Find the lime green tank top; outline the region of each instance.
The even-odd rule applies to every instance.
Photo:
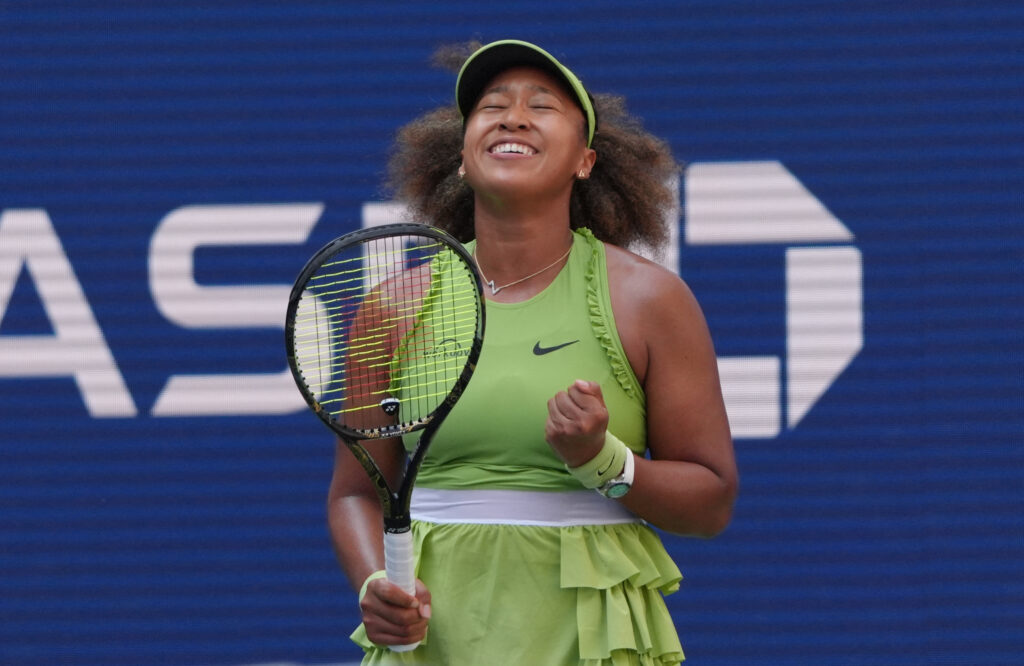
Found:
[[[544,436],[548,400],[578,379],[599,382],[610,417],[609,430],[640,455],[646,450],[645,396],[625,356],[612,315],[608,286],[604,245],[585,229],[576,231],[568,262],[548,288],[526,301],[515,303],[486,302],[486,327],[481,357],[468,387],[439,430],[423,462],[416,485],[441,489],[580,490],[580,486],[552,451]],[[419,437],[417,432],[405,439],[410,449]]]

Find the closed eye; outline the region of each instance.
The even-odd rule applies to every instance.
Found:
[[[545,110],[551,110],[556,111],[562,108],[558,100],[547,94],[541,94],[533,97],[529,103],[530,108]]]

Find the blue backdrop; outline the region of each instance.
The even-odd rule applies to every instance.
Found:
[[[690,661],[697,664],[1012,664],[1024,650],[1024,206],[1024,7],[1018,2],[687,1],[683,2],[228,2],[0,2],[0,662],[7,664],[221,664],[346,662],[359,656],[346,637],[357,622],[355,601],[333,559],[323,520],[332,449],[327,430],[302,408],[283,370],[282,294],[312,251],[334,236],[380,219],[384,163],[397,126],[450,100],[455,76],[428,65],[433,50],[443,42],[514,37],[537,41],[564,59],[594,91],[624,94],[631,109],[686,162],[676,245],[661,259],[679,270],[703,304],[717,345],[743,483],[733,525],[712,542],[665,537],[687,580],[669,601]]]

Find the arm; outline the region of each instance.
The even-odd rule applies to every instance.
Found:
[[[702,313],[692,293],[678,277],[653,264],[609,246],[609,277],[615,316],[628,359],[646,391],[650,460],[637,456],[633,488],[621,501],[632,512],[658,527],[674,533],[708,537],[722,532],[730,521],[739,481],[712,342]],[[549,402],[548,442],[569,466],[577,466],[592,458],[600,450],[608,420],[599,387],[588,382],[578,382]]]
[[[343,443],[336,443],[335,463],[328,493],[327,512],[329,531],[336,556],[353,589],[358,591],[366,578],[374,572],[384,568],[383,542],[381,537],[383,520],[380,502],[369,478],[355,458]],[[400,473],[403,452],[397,441],[384,441],[371,444],[363,442],[391,484]]]
[[[358,591],[371,574],[385,567],[381,497],[361,464],[344,443],[340,441],[336,444],[335,462],[327,502],[328,527],[336,555],[353,588]],[[362,303],[351,324],[349,335],[359,339],[364,347],[373,344],[372,351],[344,356],[345,377],[361,378],[361,390],[345,391],[346,425],[369,430],[390,423],[394,419],[376,407],[380,398],[387,393],[390,383],[389,366],[377,359],[391,357],[411,324],[411,317],[397,315],[390,303],[404,302],[404,294],[396,291],[407,288],[404,280],[389,280],[375,288]],[[416,595],[411,596],[385,579],[377,578],[368,582],[359,604],[369,640],[382,645],[409,644],[422,640],[429,614],[430,594],[418,580]],[[362,444],[385,478],[390,488],[396,488],[401,480],[406,454],[400,438],[381,440],[363,440]]]
[[[354,590],[358,590],[369,575],[384,568],[382,531],[383,521],[379,499],[366,473],[342,442],[336,445],[335,465],[327,500],[328,527],[335,553]],[[430,613],[430,594],[421,581],[417,581],[417,593],[413,598],[383,578],[370,582],[359,606],[369,639],[379,645],[409,644],[423,639]],[[365,445],[392,485],[400,475],[405,455],[399,440],[386,440]]]
[[[738,478],[732,442],[719,380],[716,357],[704,317],[693,295],[683,282],[677,279],[658,280],[663,284],[651,294],[645,331],[647,362],[643,382],[647,399],[649,460],[637,457],[633,490],[621,500],[629,509],[657,526],[672,532],[707,537],[721,533],[729,523],[738,487]]]

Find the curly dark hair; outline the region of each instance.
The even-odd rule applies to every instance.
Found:
[[[643,245],[656,250],[667,240],[666,214],[676,206],[676,196],[671,184],[681,170],[666,142],[646,132],[639,121],[628,114],[623,97],[599,94],[593,96],[599,122],[592,146],[599,156],[588,179],[576,181],[570,201],[570,224],[573,229],[587,227],[601,240],[623,247]],[[457,175],[463,143],[463,122],[455,103],[426,113],[399,129],[388,165],[388,185],[396,198],[406,204],[415,218],[446,230],[464,243],[474,238],[474,193]],[[434,64],[456,71],[479,44],[471,43],[461,46],[443,47],[435,53]]]

